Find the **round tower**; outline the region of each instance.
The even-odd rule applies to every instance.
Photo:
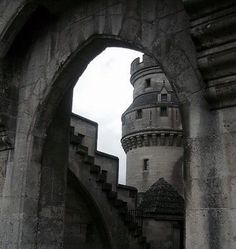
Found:
[[[164,178],[168,182],[175,187],[177,191],[181,194],[183,193],[182,158],[183,157],[182,138],[182,129],[180,113],[176,96],[167,78],[161,69],[152,58],[144,54],[142,62],[139,57],[133,61],[131,65],[131,77],[130,81],[134,88],[133,93],[133,102],[126,111],[122,114],[122,146],[127,155],[127,169],[126,178],[127,184],[136,187],[139,192],[144,192],[154,183],[160,178]]]

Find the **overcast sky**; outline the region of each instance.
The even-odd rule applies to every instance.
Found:
[[[119,178],[119,182],[125,184],[125,177],[126,157],[120,143],[121,135],[121,115],[128,107],[132,102],[133,87],[130,83],[130,63],[136,58],[143,55],[139,52],[132,50],[120,48],[108,48],[99,55],[90,63],[85,71],[78,81],[74,89],[73,106],[72,111],[75,113],[97,122],[99,126],[98,131],[98,150],[117,156],[120,160]]]

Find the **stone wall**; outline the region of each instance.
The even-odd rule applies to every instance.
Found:
[[[151,247],[149,248],[154,249],[178,249],[183,248],[183,242],[179,239],[182,238],[181,229],[182,231],[181,223],[177,221],[159,220],[158,220],[151,218],[144,218],[143,223],[143,231],[146,236],[148,236],[150,243]]]
[[[118,183],[119,163],[119,158],[115,156],[102,152],[97,150],[97,143],[98,125],[97,123],[86,118],[72,113],[70,122],[71,128],[71,144],[74,149],[81,150],[82,153],[85,150],[88,155],[94,157],[95,163],[97,165],[101,165],[103,170],[107,172],[107,179],[112,185],[116,192],[116,187]]]
[[[181,119],[178,106],[177,104],[173,105],[169,104],[162,106],[167,106],[168,117],[161,117],[160,112],[161,105],[157,107],[156,105],[157,99],[157,95],[155,95],[155,101],[152,105],[148,104],[143,106],[138,107],[128,113],[122,117],[122,127],[123,137],[134,133],[151,132],[155,132],[157,129],[165,131],[172,130],[181,133],[182,129],[181,124]],[[138,119],[136,117],[138,110],[142,110],[142,118]]]
[[[128,203],[127,204],[129,210],[135,210],[137,207],[137,189],[134,187],[133,187],[126,185],[119,184],[117,187],[118,197],[124,201]]]
[[[102,152],[97,151],[95,155],[95,164],[100,165],[101,165],[103,170],[107,171],[107,181],[111,183],[114,189],[112,190],[116,191],[116,186],[118,185],[119,167],[119,158]]]
[[[144,192],[154,183],[160,178],[163,177],[176,188],[181,195],[183,195],[183,147],[163,146],[151,146],[149,147],[144,147],[129,151],[127,154],[127,184],[134,187],[138,188],[140,192]],[[144,168],[144,160],[149,158],[149,164],[146,170]]]
[[[2,248],[21,249],[39,247],[58,249],[63,243],[63,232],[64,227],[60,214],[64,212],[64,202],[61,198],[61,212],[56,212],[60,219],[50,219],[47,215],[55,215],[55,209],[46,202],[50,208],[43,213],[45,224],[52,230],[49,237],[46,230],[38,231],[40,216],[39,207],[41,193],[46,189],[55,197],[58,193],[53,190],[52,180],[43,174],[43,161],[47,139],[50,139],[50,125],[57,116],[58,107],[66,95],[71,89],[90,61],[107,46],[121,46],[141,50],[156,59],[173,85],[180,102],[185,134],[186,230],[186,247],[193,249],[203,248],[232,249],[236,247],[235,216],[236,212],[235,193],[235,111],[235,23],[235,0],[221,1],[183,1],[143,1],[116,1],[53,1],[1,0],[0,5],[0,44],[1,72],[4,64],[9,75],[5,75],[3,84],[7,87],[12,86],[18,96],[12,117],[15,121],[11,126],[14,148],[11,154],[11,160],[6,163],[6,174],[1,201],[0,244]],[[59,169],[53,176],[59,186],[65,186],[65,169],[66,158],[62,157],[57,163],[49,165]],[[60,147],[61,143],[51,141],[51,148]],[[55,148],[56,154],[65,156],[65,153],[59,153],[60,148]],[[28,3],[33,4],[34,8],[28,8]],[[33,12],[38,7],[43,11]],[[11,56],[12,64],[8,63]]]
[[[72,113],[71,116],[71,118],[70,125],[74,128],[73,133],[78,135],[78,134],[82,135],[82,144],[88,148],[88,154],[92,156],[94,156],[97,149],[97,136],[98,136],[97,132],[98,128],[98,124],[95,122],[78,115]]]
[[[99,232],[99,228],[95,221],[94,217],[90,214],[94,212],[92,211],[91,204],[83,196],[74,185],[70,183],[67,188],[66,195],[65,227],[64,236],[64,249],[73,249],[77,248],[90,249],[96,248],[100,249],[104,249],[106,248],[102,241],[101,236]]]

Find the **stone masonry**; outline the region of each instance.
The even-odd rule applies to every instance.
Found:
[[[152,57],[161,67],[178,98],[183,127],[185,206],[185,248],[190,249],[236,249],[236,171],[235,167],[236,155],[236,56],[235,31],[236,19],[236,5],[234,0],[157,0],[106,0],[75,1],[33,0],[0,0],[0,120],[1,134],[0,169],[0,248],[7,249],[60,249],[64,248],[66,196],[70,193],[67,188],[69,156],[70,126],[72,91],[75,84],[91,60],[107,47],[114,46],[136,49]]]

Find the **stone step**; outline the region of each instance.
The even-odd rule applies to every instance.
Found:
[[[94,157],[86,154],[84,157],[83,163],[84,162],[86,164],[93,165],[94,163]]]
[[[76,148],[76,153],[82,155],[87,155],[88,153],[88,148],[85,146],[81,145],[77,145]]]
[[[103,183],[105,183],[107,179],[107,171],[106,170],[102,170],[98,176],[96,180],[96,182]]]
[[[112,184],[106,182],[102,184],[102,191],[106,192],[110,192],[112,189]]]
[[[124,201],[120,199],[116,199],[113,204],[114,204],[114,206],[118,208],[127,206],[127,202],[124,202]]]
[[[82,140],[84,137],[84,135],[77,133],[79,134],[75,135],[75,131],[74,131],[75,129],[72,125],[70,128],[70,144],[75,145],[81,145],[82,141]]]
[[[106,183],[107,177],[107,173],[109,173],[105,170],[101,170],[100,166],[94,164],[94,157],[88,155],[87,153],[87,149],[82,147],[80,147],[80,148],[76,153],[80,154],[82,156],[84,164],[89,164],[90,175],[91,174],[97,175],[95,179],[93,178],[97,183],[101,183],[101,191],[106,192],[107,200],[112,203],[113,206],[117,211],[127,228],[130,234],[133,238],[137,240],[138,243],[142,249],[150,249],[150,244],[146,243],[146,239],[142,234],[142,228],[138,226],[138,224],[133,221],[133,216],[128,213],[128,209],[127,202],[124,201],[120,199],[117,199],[118,194],[114,191],[112,191],[112,184],[107,182]]]
[[[107,193],[107,195],[108,199],[114,201],[116,198],[117,200],[117,192],[113,191],[111,191]]]
[[[97,165],[92,164],[90,167],[90,173],[93,174],[99,174],[101,170],[101,167]]]

